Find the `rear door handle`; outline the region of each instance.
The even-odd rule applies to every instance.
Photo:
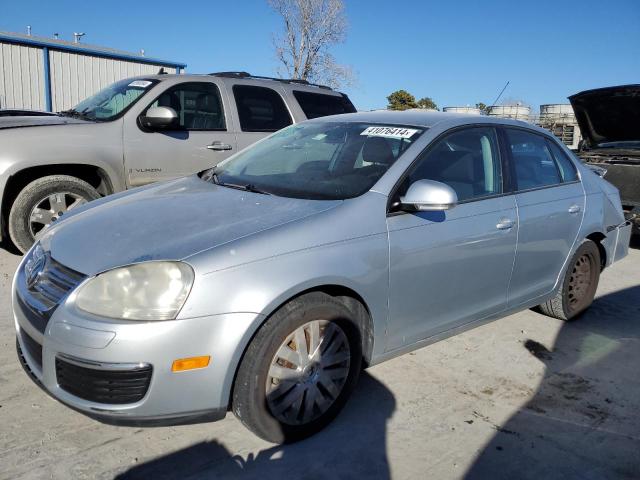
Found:
[[[214,142],[206,147],[207,149],[215,151],[225,151],[232,150],[232,146],[230,144],[226,144],[219,141],[214,141]]]
[[[497,222],[496,228],[500,230],[506,230],[511,229],[514,225],[514,221],[508,218],[501,218],[498,223]]]
[[[571,214],[575,214],[580,212],[581,211],[581,207],[579,205],[575,204],[573,205],[572,205],[568,208],[568,212]]]

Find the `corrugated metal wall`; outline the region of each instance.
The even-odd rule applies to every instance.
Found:
[[[0,43],[0,108],[24,108],[40,110],[45,110],[44,85],[43,70],[44,70],[42,49],[40,48],[4,43]]]
[[[151,65],[96,57],[52,50],[50,55],[51,91],[53,112],[70,108],[102,88],[118,80],[133,76],[157,73],[162,66]],[[175,69],[165,67],[166,73],[175,73]]]
[[[49,49],[49,57],[52,111],[58,111],[71,108],[87,97],[115,81],[134,76],[157,73],[162,66],[99,57]],[[0,41],[0,109],[12,108],[40,110],[46,110],[43,49],[39,47],[26,46]],[[177,73],[175,68],[163,67],[167,73]]]

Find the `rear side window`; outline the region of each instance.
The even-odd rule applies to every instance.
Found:
[[[508,140],[508,144],[513,162],[518,190],[526,190],[550,186],[562,183],[559,169],[552,155],[548,144],[543,137],[518,129],[506,129]]]
[[[339,95],[330,95],[299,91],[293,91],[294,96],[298,102],[306,117],[309,119],[333,115],[356,112],[355,108],[347,96]]]
[[[571,161],[558,145],[553,142],[548,140],[549,145],[552,153],[558,165],[558,167],[563,182],[572,182],[578,180],[576,169],[574,165]]]
[[[275,90],[263,87],[244,85],[234,85],[233,91],[239,116],[242,131],[253,132],[274,132],[292,124],[292,119],[281,97]]]

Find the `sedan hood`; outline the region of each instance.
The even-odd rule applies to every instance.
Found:
[[[87,121],[69,117],[62,117],[54,115],[18,115],[16,116],[10,115],[0,116],[0,129],[42,126],[87,123]]]
[[[594,148],[603,143],[615,142],[640,141],[640,85],[628,85],[624,86],[610,87],[585,91],[569,97],[570,101],[575,113],[582,135],[587,142],[589,147]]]
[[[47,233],[42,240],[43,245],[57,261],[68,267],[88,275],[92,275],[115,267],[148,260],[180,260],[202,251],[333,208],[342,202],[292,199],[249,192],[214,185],[194,176],[155,185],[93,202],[80,212],[69,216]]]

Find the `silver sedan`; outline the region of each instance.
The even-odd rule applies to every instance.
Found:
[[[20,358],[27,372],[52,396],[76,410],[107,423],[123,425],[171,424],[220,419],[230,410],[257,435],[272,442],[296,441],[321,429],[337,415],[356,384],[361,369],[517,311],[535,307],[542,313],[567,321],[576,318],[592,303],[601,270],[627,254],[631,226],[625,222],[617,189],[579,162],[553,135],[523,122],[428,112],[375,112],[344,115],[314,120],[286,128],[201,174],[114,195],[80,207],[43,234],[21,263],[13,283],[13,305]]]

